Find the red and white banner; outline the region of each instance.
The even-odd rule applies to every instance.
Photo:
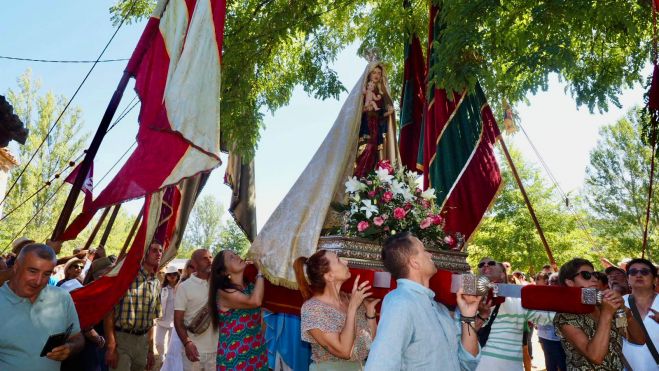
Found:
[[[220,165],[220,93],[222,40],[227,0],[161,0],[149,21],[126,70],[136,78],[136,91],[141,101],[139,120],[140,125],[137,137],[138,146],[120,171],[91,204],[88,210],[83,211],[68,227],[59,240],[73,240],[89,222],[97,211],[108,206],[144,196],[203,172],[207,172]]]
[[[83,205],[83,211],[89,210],[93,197],[93,161],[83,183],[81,187],[81,191],[85,194]],[[79,163],[74,169],[67,177],[64,181],[73,185],[81,167],[82,163]]]

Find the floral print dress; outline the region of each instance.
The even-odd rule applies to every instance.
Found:
[[[560,330],[563,325],[570,325],[582,330],[591,341],[597,330],[597,322],[590,314],[584,314],[557,313],[553,320],[558,334],[561,338],[561,342],[566,354],[566,363],[568,371],[589,371],[593,370],[604,371],[616,371],[624,369],[620,356],[622,353],[622,336],[616,329],[615,324],[611,326],[608,351],[601,365],[594,365],[585,357],[568,341],[563,336]]]
[[[217,371],[229,370],[268,371],[267,358],[267,350],[262,331],[261,320],[261,308],[245,309],[234,309],[223,311],[218,307],[217,311],[220,327],[217,354]],[[251,283],[243,292],[246,295],[250,295],[254,287]]]

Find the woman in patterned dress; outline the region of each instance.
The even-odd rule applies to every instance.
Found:
[[[622,340],[624,333],[616,328],[614,318],[616,310],[624,307],[623,299],[618,293],[612,290],[604,290],[602,304],[589,314],[579,314],[557,313],[554,319],[555,324],[567,357],[566,362],[568,371],[603,370],[623,370],[622,351]],[[559,281],[561,285],[570,287],[591,288],[597,288],[598,281],[594,274],[594,267],[590,261],[578,257],[561,266],[559,273]],[[644,336],[639,326],[633,318],[629,310],[625,308],[627,317],[629,338],[632,343],[644,344]]]
[[[209,287],[209,306],[212,312],[218,314],[211,317],[213,326],[219,329],[217,364],[217,371],[234,370],[254,371],[267,370],[267,351],[262,328],[261,306],[264,293],[264,280],[262,275],[258,272],[255,284],[248,283],[243,275],[247,262],[231,251],[225,250],[218,253],[213,259],[212,266],[211,281]]]
[[[368,291],[371,287],[368,281],[359,282],[359,277],[356,278],[350,295],[340,291],[341,286],[351,275],[346,261],[332,252],[320,250],[308,258],[300,257],[294,263],[296,277],[301,293],[306,300],[301,309],[301,339],[311,343],[313,363],[309,366],[311,371],[342,371],[361,370],[368,353],[377,328],[375,307],[379,300],[366,299],[372,294]],[[304,273],[306,265],[306,278]]]

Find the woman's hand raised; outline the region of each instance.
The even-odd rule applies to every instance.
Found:
[[[351,295],[348,309],[351,310],[356,311],[359,306],[367,298],[373,294],[367,290],[371,290],[371,287],[368,280],[360,283],[359,280],[360,276],[358,275],[355,279]]]

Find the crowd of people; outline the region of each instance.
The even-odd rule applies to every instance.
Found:
[[[350,294],[340,289],[352,277],[346,260],[324,249],[308,257],[299,257],[294,264],[297,282],[304,301],[300,313],[300,339],[311,346],[310,370],[530,370],[531,334],[536,328],[548,370],[659,370],[655,345],[659,343],[659,301],[657,297],[657,267],[645,259],[631,259],[621,267],[611,265],[603,272],[596,272],[591,261],[575,258],[559,267],[545,266],[534,278],[510,269],[510,264],[485,257],[478,264],[478,272],[492,282],[525,285],[551,285],[600,289],[602,303],[589,314],[556,313],[525,309],[520,299],[509,297],[499,303],[457,291],[457,307],[450,309],[436,301],[429,282],[438,270],[422,242],[409,232],[398,233],[383,243],[381,257],[384,266],[398,285],[381,301],[372,297],[372,283],[355,276]],[[149,245],[138,274],[122,298],[98,324],[82,329],[70,293],[100,278],[112,268],[117,260],[100,249],[75,251],[72,256],[57,258],[61,245],[21,239],[15,242],[11,255],[0,259],[0,311],[6,319],[0,322],[0,370],[135,370],[268,370],[268,357],[262,307],[266,285],[260,272],[250,281],[244,273],[250,263],[228,249],[213,255],[206,249],[195,250],[181,271],[171,264],[161,269],[162,245],[156,241]],[[56,345],[45,346],[50,335],[65,334]],[[623,318],[625,326],[616,326]]]

